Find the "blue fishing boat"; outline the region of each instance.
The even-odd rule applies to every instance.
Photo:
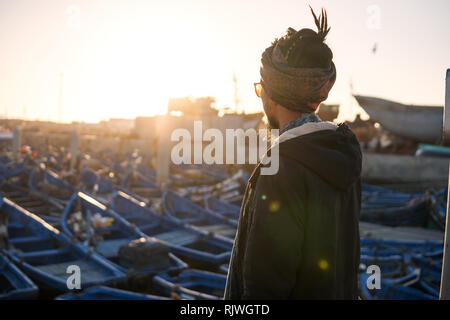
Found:
[[[74,194],[66,207],[62,216],[62,226],[65,233],[74,241],[80,241],[84,244],[92,248],[100,255],[109,261],[118,269],[129,274],[133,273],[137,276],[142,275],[152,275],[156,273],[164,271],[169,272],[176,272],[188,267],[185,263],[167,250],[165,255],[156,256],[157,252],[149,252],[156,258],[150,259],[146,262],[139,263],[134,260],[129,260],[121,258],[120,251],[122,247],[135,241],[136,245],[140,245],[139,242],[150,245],[158,241],[155,239],[149,239],[141,230],[124,219],[118,214],[88,195],[82,192]],[[161,243],[162,246],[166,245]]]
[[[225,217],[228,219],[234,220],[236,224],[239,218],[240,211],[240,207],[220,199],[205,194],[204,199],[204,206],[206,210],[212,211]]]
[[[440,287],[442,267],[442,253],[436,257],[426,257],[419,255],[413,256],[412,261],[413,265],[421,269],[420,280],[419,285],[422,290],[428,294],[436,298],[439,298]]]
[[[0,300],[15,299],[13,300],[24,299],[33,299],[37,297],[38,293],[38,288],[21,270],[17,268],[11,260],[7,258],[4,254],[0,253]]]
[[[225,167],[220,167],[216,165],[185,164],[173,165],[170,171],[174,173],[171,177],[174,186],[182,186],[181,179],[186,180],[183,185],[210,185],[218,183],[228,178],[228,176]]]
[[[23,174],[26,176],[15,180],[8,179],[3,181],[0,185],[0,191],[3,196],[18,204],[23,208],[37,215],[56,228],[60,229],[60,218],[61,214],[64,209],[64,205],[61,202],[54,198],[46,195],[41,192],[35,191],[30,188],[28,184],[28,175]]]
[[[63,205],[66,205],[73,193],[76,192],[76,188],[66,182],[56,173],[53,170],[46,168],[45,164],[41,163],[40,165],[32,170],[29,176],[28,185],[30,190],[35,193],[48,198]]]
[[[140,196],[146,199],[150,199],[156,197],[161,197],[161,189],[151,180],[147,178],[137,170],[131,170],[126,174],[122,180],[121,185],[122,188]]]
[[[229,265],[227,264],[223,264],[225,265],[221,265],[219,268],[219,272],[224,274],[228,274],[229,269]]]
[[[406,260],[410,264],[412,258],[420,257],[430,259],[441,259],[443,250],[443,242],[439,241],[404,241],[384,240],[363,238],[361,241],[361,262],[364,259],[391,259],[399,256]]]
[[[363,185],[362,194],[362,205],[360,217],[361,221],[381,224],[394,227],[399,226],[418,226],[423,227],[427,225],[431,205],[431,201],[429,196],[422,194],[411,194],[396,192],[383,188],[367,185]]]
[[[102,203],[107,205],[111,200],[112,196],[115,192],[119,190],[132,196],[138,199],[147,203],[149,202],[149,200],[130,191],[124,187],[116,184],[110,180],[98,174],[94,171],[87,168],[83,168],[81,172],[81,190],[86,193],[93,196]],[[150,187],[150,192],[154,191],[156,187]],[[160,193],[160,190],[153,195]]]
[[[107,179],[103,177],[99,174],[93,170],[88,168],[83,168],[80,173],[80,177],[81,187],[82,190],[90,193],[101,194],[108,194],[112,193],[115,189],[114,183]]]
[[[363,238],[361,241],[361,254],[370,256],[391,255],[397,255],[405,253],[411,254],[422,254],[427,253],[430,255],[436,255],[442,252],[443,245],[443,241],[413,241],[387,240],[367,238]]]
[[[439,241],[402,241],[366,239],[361,239],[361,261],[362,271],[360,279],[360,287],[363,296],[368,299],[437,299],[439,295],[440,279],[442,267],[443,242]],[[382,290],[368,290],[365,286],[367,276],[365,272],[365,268],[370,265],[376,265],[381,268]]]
[[[205,194],[228,202],[235,205],[240,206],[242,201],[246,186],[250,175],[243,170],[240,170],[229,178],[213,185],[201,185],[197,186],[193,185],[177,189],[177,193],[185,197],[189,197],[194,202],[203,204]]]
[[[388,281],[381,281],[380,289],[374,289],[370,290],[366,284],[368,279],[369,275],[362,273],[360,277],[361,288],[360,289],[360,295],[362,299],[367,300],[433,300],[436,298],[432,296],[412,287],[405,286]]]
[[[71,242],[69,238],[37,216],[21,207],[7,198],[2,198],[1,202],[0,211],[8,216],[8,248],[3,251],[17,266],[36,282],[47,288],[62,292],[69,291],[67,283],[70,274],[70,266],[77,266],[81,273],[81,289],[98,284],[115,284],[124,280],[125,274],[94,252],[90,252],[88,248]]]
[[[162,208],[165,215],[173,221],[181,225],[189,225],[202,230],[225,237],[234,241],[237,226],[235,221],[231,221],[217,213],[207,210],[186,198],[184,198],[171,191],[167,191],[163,193],[162,204]]]
[[[385,256],[381,255],[373,256],[361,255],[360,260],[361,266],[363,271],[366,270],[367,266],[374,265],[379,266],[383,278],[393,278],[398,277],[402,275],[405,269],[406,265],[403,255],[391,255]]]
[[[430,216],[434,225],[438,227],[439,229],[443,231],[445,230],[446,216],[447,198],[448,192],[448,188],[444,188],[444,189],[438,192],[432,191],[430,192],[431,204]]]
[[[192,180],[177,174],[170,174],[168,180],[168,185],[172,186],[173,187],[179,187],[184,186],[193,185],[193,181]],[[149,180],[155,183],[157,178],[157,174],[156,170],[153,169],[146,166],[140,165],[137,166],[137,171],[147,180]]]
[[[153,279],[153,289],[160,294],[176,299],[203,300],[216,300],[223,299],[226,282],[226,275],[192,269],[182,271],[182,272],[176,276],[170,276],[166,274],[155,276]]]
[[[65,163],[65,159],[64,158],[63,153],[58,150],[58,152],[50,152],[45,156],[42,159],[43,163],[47,166],[46,167],[59,172],[60,171],[64,171],[62,170],[68,169],[68,163]]]
[[[57,300],[167,300],[167,298],[153,295],[138,293],[119,289],[103,286],[95,286],[90,288],[86,289],[79,293],[68,293],[60,296],[55,299]]]
[[[150,237],[155,238],[168,244],[172,252],[190,263],[206,265],[218,266],[229,261],[233,244],[232,240],[212,234],[200,229],[178,224],[164,216],[155,212],[143,202],[138,200],[123,192],[119,191],[113,198],[111,202],[111,206],[113,210],[130,223],[136,226],[146,235]]]
[[[18,163],[6,157],[2,159],[4,160],[0,162],[0,178],[3,179],[7,179],[11,177],[20,175],[22,172],[26,172],[27,171],[26,166],[26,162],[25,160]]]

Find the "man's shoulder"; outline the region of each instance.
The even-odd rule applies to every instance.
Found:
[[[304,182],[304,177],[307,173],[307,169],[300,163],[286,156],[280,154],[278,161],[278,171],[274,174],[267,174],[265,175],[260,173],[257,180],[257,186],[265,185],[270,188],[280,188],[280,191],[288,188],[292,190],[292,188]]]

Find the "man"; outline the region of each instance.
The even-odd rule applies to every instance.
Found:
[[[359,217],[361,198],[361,154],[360,147],[353,133],[345,126],[321,121],[314,113],[320,103],[325,100],[336,79],[336,70],[332,60],[332,52],[324,41],[329,30],[325,11],[317,18],[311,9],[319,32],[304,28],[298,32],[290,28],[285,37],[277,40],[262,54],[261,83],[256,85],[257,93],[262,99],[264,109],[271,127],[281,129],[278,141],[279,155],[279,172],[275,175],[260,175],[261,163],[256,167],[249,181],[243,203],[226,285],[225,299],[357,299],[357,279],[360,251],[359,228]]]

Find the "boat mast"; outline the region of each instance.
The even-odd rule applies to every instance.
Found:
[[[234,98],[235,112],[238,113],[240,112],[239,107],[239,103],[240,103],[239,99],[238,90],[238,83],[237,78],[235,73],[233,73],[234,92]]]
[[[58,122],[61,123],[62,121],[62,112],[63,94],[63,73],[60,73],[59,75],[60,79],[59,94],[58,112]]]

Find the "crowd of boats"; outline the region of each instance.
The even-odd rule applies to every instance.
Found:
[[[0,227],[5,229],[0,235],[0,299],[149,299],[222,299],[224,291],[228,266],[240,212],[240,205],[249,174],[242,170],[231,172],[224,167],[195,165],[178,167],[172,173],[164,191],[156,183],[156,173],[137,153],[118,155],[111,152],[81,154],[74,167],[66,152],[50,152],[39,156],[26,152],[19,156],[5,151],[0,157]],[[442,241],[394,241],[376,238],[361,239],[360,294],[363,299],[438,299],[443,247]],[[444,229],[447,190],[427,190],[422,193],[402,193],[371,185],[363,185],[361,220],[391,226],[413,226],[425,228]],[[367,269],[371,265],[378,265],[381,270],[381,289],[367,289],[368,276]],[[71,265],[80,269],[80,286],[72,289],[68,283]]]

